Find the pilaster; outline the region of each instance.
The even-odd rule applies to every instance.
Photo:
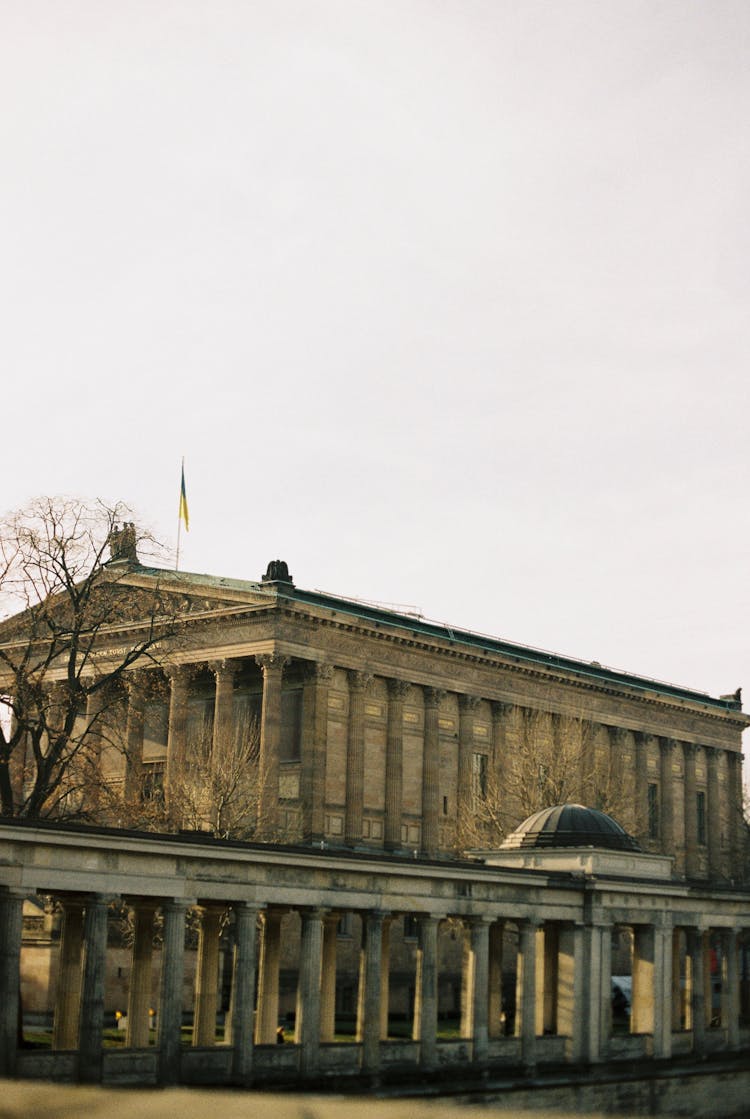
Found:
[[[347,845],[353,846],[361,841],[363,828],[364,782],[365,694],[372,682],[372,674],[351,669],[348,674],[349,680],[349,713],[347,747],[346,776],[345,841]]]
[[[385,850],[397,850],[402,846],[401,835],[402,806],[403,802],[403,739],[404,701],[410,689],[409,683],[403,680],[391,679],[387,681],[388,693],[388,707],[385,776],[385,813],[384,844]]]
[[[425,857],[432,858],[437,855],[439,847],[439,773],[440,767],[439,744],[439,705],[447,692],[431,687],[424,687],[424,733],[422,789],[422,850]]]
[[[278,828],[278,794],[281,732],[281,702],[283,669],[290,663],[287,658],[274,653],[256,656],[256,662],[261,668],[263,676],[263,690],[261,715],[259,759],[259,806],[258,833],[261,838],[272,839],[276,836]]]

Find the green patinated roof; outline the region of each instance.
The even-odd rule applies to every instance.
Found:
[[[727,711],[740,711],[735,701],[712,696],[707,693],[577,659],[475,632],[428,620],[419,615],[402,614],[389,609],[317,591],[309,591],[296,587],[291,583],[240,580],[196,573],[166,571],[162,569],[140,567],[140,571],[178,582],[187,587],[198,585],[218,591],[225,590],[255,595],[259,594],[333,611],[384,627],[410,631],[411,635],[439,639],[455,645],[468,646],[490,653],[498,654],[518,663],[534,664],[564,671],[595,682],[620,685],[639,691],[686,700]]]

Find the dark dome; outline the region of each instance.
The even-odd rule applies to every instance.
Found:
[[[563,804],[540,810],[528,817],[502,844],[502,849],[543,848],[594,847],[625,851],[641,851],[640,846],[616,821],[603,812],[577,804]]]

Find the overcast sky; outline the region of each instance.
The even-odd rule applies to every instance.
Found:
[[[160,536],[175,543],[181,455],[185,455],[191,521],[181,557],[184,569],[255,579],[276,556],[287,560],[298,585],[419,608],[426,616],[717,693],[749,685],[748,353],[750,349],[750,4],[743,0],[575,0],[203,0],[45,0],[0,0],[0,255],[3,509],[16,508],[33,495],[61,493],[127,501]]]

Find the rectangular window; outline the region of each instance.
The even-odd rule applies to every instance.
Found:
[[[145,703],[144,712],[143,752],[146,759],[163,756],[166,750],[168,737],[168,705],[160,701],[154,701]]]
[[[658,785],[654,784],[648,784],[648,838],[654,840],[659,838],[659,808]]]
[[[153,762],[143,764],[142,777],[142,788],[141,795],[143,802],[153,802],[159,804],[164,802],[164,772],[165,766],[163,762]]]
[[[697,832],[697,842],[701,845],[705,846],[707,842],[706,819],[706,796],[705,792],[701,791],[696,794]]]
[[[207,697],[191,696],[187,701],[186,735],[188,756],[207,758],[211,750],[213,734],[214,702],[214,696]]]
[[[281,693],[281,728],[280,759],[283,763],[300,760],[301,744],[302,696],[302,689],[296,689]]]
[[[408,914],[404,916],[403,934],[404,940],[414,940],[418,938],[419,930],[419,923],[417,918],[412,915]]]
[[[485,754],[477,753],[473,753],[472,758],[472,794],[475,799],[482,799],[486,797],[487,791],[487,784],[488,760]]]
[[[234,736],[234,747],[236,752],[243,754],[247,746],[251,746],[251,756],[256,757],[259,750],[261,705],[262,701],[260,693],[235,692],[233,706]]]

